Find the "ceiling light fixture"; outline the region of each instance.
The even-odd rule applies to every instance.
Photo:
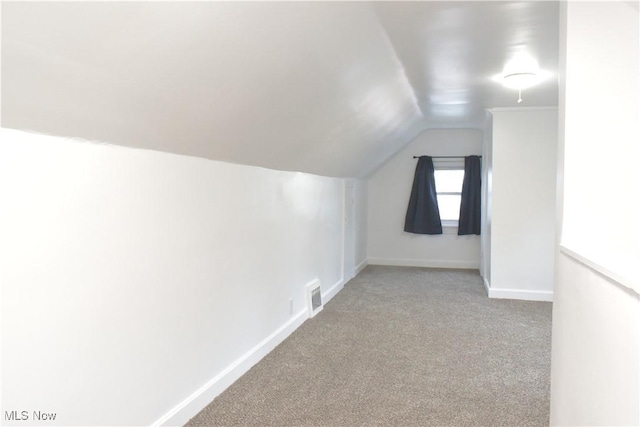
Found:
[[[536,61],[531,57],[525,54],[521,54],[516,56],[506,64],[501,75],[498,76],[504,86],[510,88],[518,90],[519,94],[518,103],[522,103],[522,90],[537,85],[542,79],[542,74]]]
[[[520,72],[516,73],[512,73],[503,75],[503,85],[508,88],[517,89],[519,94],[518,103],[522,103],[522,90],[533,86],[537,84],[539,80],[538,78],[538,74],[533,72]]]

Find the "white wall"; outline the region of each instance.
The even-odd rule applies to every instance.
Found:
[[[566,103],[565,187],[564,208],[566,220],[563,226],[562,244],[619,273],[631,282],[640,283],[640,271],[636,264],[640,257],[640,227],[634,226],[640,217],[640,204],[635,196],[640,178],[640,168],[638,164],[640,133],[640,115],[639,111],[640,85],[638,11],[626,3],[613,2],[607,5],[571,6],[572,15],[568,37]],[[578,35],[589,26],[593,26],[593,33],[578,40]],[[593,109],[594,101],[606,107]],[[584,58],[586,49],[590,58]],[[634,290],[640,291],[640,284]]]
[[[558,265],[558,284],[554,296],[552,362],[552,401],[551,424],[559,426],[577,425],[581,426],[639,425],[640,421],[640,399],[639,388],[640,371],[638,338],[640,334],[640,302],[637,294],[598,273],[573,257],[562,252]]]
[[[344,270],[343,278],[345,283],[360,273],[367,266],[367,181],[362,179],[346,179],[344,190],[344,237]]]
[[[637,165],[640,124],[640,19],[637,2],[569,2],[561,4],[561,34],[562,62],[560,109],[560,145],[564,146],[562,234],[554,294],[551,393],[551,425],[640,425],[640,313],[638,261],[640,257],[640,231],[637,226],[638,211],[637,184],[640,180],[640,170]]]
[[[492,109],[493,120],[491,202],[491,267],[489,297],[541,300],[552,300],[553,287],[556,213],[557,123],[557,108]]]
[[[3,130],[0,146],[0,236],[0,282],[2,286],[2,411],[55,411],[57,425],[145,425],[184,422],[306,319],[304,285],[320,278],[325,293],[341,287],[343,180],[229,164],[182,156]],[[3,421],[7,425],[25,425],[24,421]],[[293,299],[293,314],[289,310],[289,299]]]
[[[421,134],[405,148],[385,164],[370,177],[368,189],[368,258],[370,264],[457,268],[480,268],[480,237],[475,235],[457,236],[457,228],[444,228],[442,235],[420,235],[404,232],[404,222],[417,160],[413,159],[413,155],[452,156],[480,155],[482,148],[482,134],[481,130],[465,129],[449,129],[445,130],[427,130]]]
[[[351,179],[344,181],[344,201],[343,224],[344,230],[343,267],[343,277],[346,282],[355,276],[356,266],[355,258],[356,246],[356,230],[355,219],[356,211],[355,206],[356,202],[355,191],[355,181]]]
[[[355,270],[356,276],[367,264],[367,211],[368,197],[367,192],[368,184],[367,180],[361,179],[355,180],[355,218],[356,230],[355,253]]]
[[[485,120],[483,134],[482,157],[482,183],[481,246],[481,258],[480,273],[485,281],[485,285],[488,289],[491,279],[491,242],[492,206],[491,202],[492,196],[492,180],[493,176],[492,172],[493,168],[492,151],[493,129],[493,119],[491,114],[488,110],[485,116]]]

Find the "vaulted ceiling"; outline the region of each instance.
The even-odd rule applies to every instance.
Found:
[[[512,2],[445,1],[439,2],[2,2],[2,126],[285,170],[294,170],[333,176],[365,176],[412,140],[418,134],[428,128],[481,127],[485,108],[557,105],[558,3],[544,1]],[[512,55],[523,50],[534,56],[551,77],[525,93],[523,104],[516,104],[517,94],[492,80]]]

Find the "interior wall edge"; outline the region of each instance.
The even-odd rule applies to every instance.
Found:
[[[581,264],[587,267],[593,271],[610,280],[610,282],[636,295],[640,295],[640,284],[635,282],[631,279],[615,272],[605,267],[587,256],[580,255],[580,251],[571,249],[566,244],[559,244],[559,251],[563,254],[577,261]]]
[[[355,272],[355,276],[356,276],[366,268],[368,264],[368,259],[365,258],[365,259],[360,262],[356,265]]]
[[[349,182],[368,179],[359,175],[343,174],[335,174],[333,175],[310,172],[294,168],[276,168],[222,158],[213,158],[176,152],[165,151],[157,149],[145,147],[141,147],[114,143],[110,141],[91,139],[75,136],[69,136],[48,132],[43,132],[28,128],[12,127],[2,126],[0,122],[0,129],[6,132],[19,133],[36,137],[54,138],[59,140],[63,140],[78,144],[86,144],[101,147],[107,147],[127,151],[154,153],[188,159],[197,159],[203,161],[258,169],[260,170],[298,174],[341,180]]]
[[[489,281],[486,276],[482,276],[484,286],[488,297],[489,297],[491,289],[491,286]]]

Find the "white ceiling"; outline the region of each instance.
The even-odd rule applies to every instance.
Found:
[[[365,176],[427,128],[481,127],[485,109],[495,107],[538,106],[557,105],[558,3],[543,1],[517,2],[445,2],[40,2],[2,2],[2,126],[287,170],[296,170],[332,176]],[[491,80],[512,54],[525,49],[553,76],[539,86],[525,92],[523,104],[516,104],[517,94]]]

